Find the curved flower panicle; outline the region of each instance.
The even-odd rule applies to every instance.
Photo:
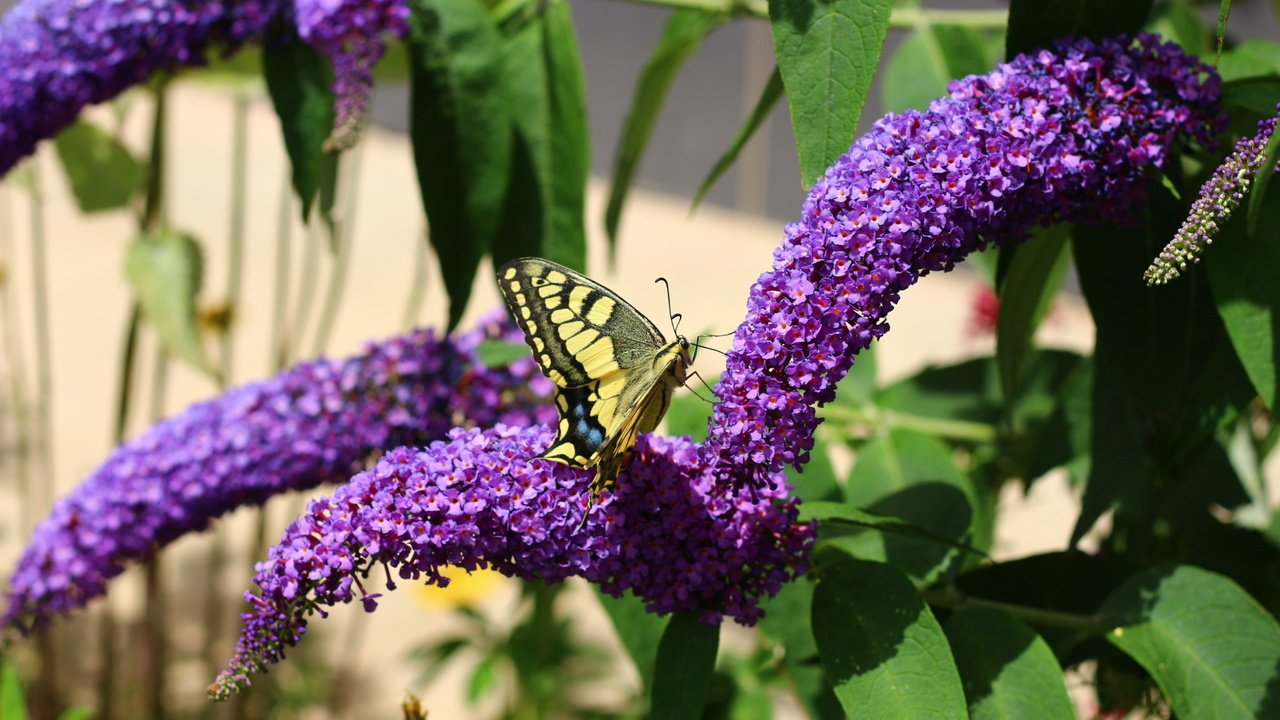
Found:
[[[403,37],[408,29],[409,8],[406,0],[295,0],[294,9],[296,26],[300,36],[331,59],[334,74],[333,89],[336,100],[334,128],[326,143],[326,150],[334,151],[343,150],[355,143],[363,127],[374,84],[372,69],[386,50],[385,36]]]
[[[1198,263],[1201,255],[1249,192],[1252,182],[1267,161],[1267,150],[1277,125],[1277,117],[1259,121],[1257,133],[1238,141],[1233,151],[1215,170],[1201,188],[1185,219],[1174,236],[1144,273],[1144,279],[1148,285],[1163,285],[1176,278],[1192,264]]]
[[[699,462],[697,447],[689,439],[642,436],[616,490],[590,509],[584,522],[582,509],[593,473],[534,457],[554,438],[550,429],[497,427],[489,431],[457,430],[425,449],[397,448],[327,498],[315,500],[256,569],[259,594],[246,593],[251,608],[234,657],[209,690],[218,699],[249,684],[249,676],[277,661],[303,636],[309,615],[359,598],[371,612],[377,599],[361,582],[377,564],[396,568],[399,579],[446,585],[440,569],[447,565],[471,569],[487,567],[528,580],[552,582],[579,575],[616,595],[630,589],[655,612],[696,611],[711,623],[726,615],[750,624],[762,614],[758,604],[805,570],[814,526],[796,522],[796,504],[780,475],[758,490],[729,487]]]
[[[1102,217],[1120,219],[1144,197],[1146,167],[1162,165],[1181,142],[1208,142],[1223,120],[1217,115],[1218,79],[1211,69],[1173,46],[1146,35],[1134,40],[1085,41],[1017,58],[988,74],[952,82],[950,96],[933,102],[928,111],[885,116],[840,159],[810,191],[800,222],[789,225],[772,267],[750,289],[746,317],[729,352],[703,456],[723,474],[744,483],[807,460],[818,421],[814,406],[834,400],[836,383],[850,370],[856,354],[889,329],[885,319],[904,290],[929,271],[944,271],[987,243],[1020,240],[1037,224]]]
[[[139,437],[119,447],[93,474],[55,506],[50,517],[37,527],[12,576],[0,625],[27,631],[104,593],[109,580],[182,534],[205,529],[217,517],[245,504],[260,504],[274,495],[347,478],[368,455],[384,448],[443,437],[450,428],[464,423],[487,427],[499,421],[529,423],[550,421],[555,415],[544,400],[550,388],[530,358],[505,369],[487,370],[475,362],[474,347],[483,339],[513,332],[508,326],[494,323],[457,340],[437,339],[432,331],[421,331],[368,346],[365,354],[342,360],[320,360],[302,364],[270,380],[238,387],[158,424]]]
[[[22,0],[0,18],[0,176],[33,151],[36,143],[69,125],[85,106],[106,100],[139,83],[158,70],[202,64],[207,50],[216,45],[229,51],[260,35],[285,5],[281,0],[114,0],[110,2],[85,2],[81,0]]]

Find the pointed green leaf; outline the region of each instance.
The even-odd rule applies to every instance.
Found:
[[[669,622],[668,618],[648,612],[643,601],[629,592],[620,598],[608,595],[597,588],[596,595],[601,605],[609,616],[623,646],[642,680],[642,688],[648,689],[652,686],[656,659],[660,642],[664,636],[664,631]]]
[[[1250,187],[1247,203],[1247,230],[1250,237],[1256,236],[1259,223],[1263,213],[1262,209],[1266,196],[1266,191],[1275,172],[1275,168],[1280,152],[1280,133],[1273,132],[1264,150],[1264,161],[1253,178],[1253,182]]]
[[[553,0],[545,5],[544,43],[545,63],[547,69],[548,109],[547,119],[549,212],[543,256],[574,268],[584,269],[586,260],[585,204],[586,186],[590,169],[590,154],[584,73],[570,4],[565,0]]]
[[[10,663],[0,662],[0,718],[7,720],[27,720],[28,716],[25,697],[19,676],[16,670]]]
[[[1247,235],[1243,224],[1237,219],[1224,227],[1204,264],[1215,304],[1234,349],[1258,394],[1270,409],[1280,408],[1280,378],[1280,285],[1275,282],[1275,271],[1280,259],[1280,192],[1271,192],[1259,213],[1259,232]]]
[[[787,94],[804,186],[808,187],[820,177],[828,166],[849,149],[879,61],[888,29],[892,0],[770,0],[769,7],[773,39],[780,72]]]
[[[1214,718],[1218,720],[1276,717],[1280,706],[1274,690],[1280,683],[1280,626],[1256,601],[1228,578],[1191,566],[1169,566],[1146,571],[1116,590],[1101,609],[1110,630],[1106,638],[1138,662],[1151,674],[1177,716],[1187,718]]]
[[[783,87],[780,73],[776,66],[765,85],[752,111],[727,148],[717,160],[700,186],[691,204],[696,208],[711,188],[736,160],[742,149],[768,117],[774,107],[783,94]]]
[[[861,447],[857,460],[849,474],[846,492],[848,501],[855,506],[867,507],[890,493],[921,482],[938,481],[962,488],[968,496],[968,483],[955,462],[950,448],[934,436],[913,430],[895,429],[874,438]]]
[[[963,683],[971,720],[1073,720],[1076,716],[1058,661],[1046,643],[1023,623],[998,610],[971,608],[958,611],[943,625]]]
[[[1132,34],[1140,30],[1150,13],[1153,0],[1059,0],[1049,3],[1038,0],[1013,0],[1010,4],[1009,23],[1006,41],[1006,56],[1010,57],[1037,49],[1052,47],[1052,42],[1064,37],[1088,37],[1097,39],[1122,34]]]
[[[638,77],[631,104],[618,142],[605,217],[605,226],[611,256],[617,243],[621,213],[660,112],[672,83],[685,61],[695,53],[706,36],[725,21],[724,15],[693,9],[677,9],[669,16],[657,45]]]
[[[58,134],[55,139],[55,148],[80,211],[89,213],[126,207],[129,202],[142,187],[146,178],[146,169],[122,143],[95,125],[83,120],[78,120]]]
[[[814,593],[812,609],[812,628],[827,678],[844,708],[851,717],[885,720],[901,718],[966,718],[966,703],[957,670],[942,629],[909,580],[894,568],[879,563],[850,560],[824,570]]]
[[[201,287],[203,270],[201,250],[196,240],[188,235],[171,231],[136,238],[127,249],[125,261],[125,274],[144,316],[156,330],[167,352],[190,363],[195,368],[209,372],[199,332],[195,299]]]
[[[512,147],[511,105],[506,90],[501,39],[491,18],[476,0],[413,0],[410,4],[409,58],[411,75],[410,132],[422,200],[428,221],[430,241],[438,256],[449,301],[448,326],[452,331],[464,312],[481,258],[493,244],[508,184]]]
[[[293,188],[301,204],[301,217],[305,223],[309,217],[312,204],[321,188],[329,164],[334,161],[322,148],[333,126],[333,98],[330,88],[330,73],[326,59],[313,48],[295,36],[279,36],[266,44],[262,54],[263,73],[275,111],[280,121],[285,146],[290,162]]]
[[[908,109],[925,110],[933,99],[947,95],[948,82],[954,79],[984,72],[989,69],[990,62],[986,55],[985,42],[981,34],[972,28],[957,25],[925,24],[911,33],[899,44],[886,63],[883,81],[880,86],[882,104],[887,112],[901,112]]]
[[[65,710],[59,715],[58,720],[90,720],[97,715],[96,711],[90,708],[76,707]],[[0,717],[8,717],[1,714]]]
[[[1037,232],[1034,238],[1020,246],[1000,284],[1000,310],[997,322],[997,363],[1004,397],[1009,401],[1018,395],[1026,361],[1033,349],[1033,336],[1059,290],[1069,262],[1069,248],[1070,226],[1061,223]]]
[[[650,717],[674,720],[700,720],[710,680],[714,670],[719,638],[719,627],[701,622],[696,613],[684,612],[672,615],[659,645],[652,689]]]
[[[521,110],[513,114],[515,132],[511,172],[503,216],[522,218],[520,223],[509,223],[494,238],[492,253],[495,266],[521,256],[542,256],[582,271],[585,267],[585,186],[590,164],[582,68],[569,5],[561,0],[538,5],[534,13],[504,39],[506,71],[512,106]]]
[[[806,501],[800,508],[799,522],[817,520],[825,525],[855,527],[873,530],[883,533],[892,533],[924,540],[942,546],[972,553],[979,557],[986,557],[985,553],[967,544],[958,542],[929,528],[892,516],[865,510],[849,504],[827,501]]]

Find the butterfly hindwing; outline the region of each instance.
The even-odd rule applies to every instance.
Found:
[[[542,456],[576,467],[598,467],[591,491],[592,501],[611,484],[630,453],[638,432],[652,432],[665,412],[675,388],[684,382],[689,358],[683,337],[669,343],[649,320],[614,292],[567,268],[538,258],[521,258],[499,268],[499,282],[510,309],[520,325],[541,369],[557,387],[555,400],[560,417],[556,439]]]

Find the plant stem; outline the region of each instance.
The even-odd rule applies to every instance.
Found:
[[[345,195],[341,214],[330,227],[336,247],[330,278],[319,323],[312,347],[311,356],[320,356],[325,352],[340,305],[350,264],[350,258],[354,235],[355,213],[358,199],[359,173],[364,144],[358,144],[348,153],[349,159],[344,165],[345,185]]]
[[[1049,610],[1028,606],[983,599],[967,595],[954,586],[948,586],[926,590],[923,594],[929,604],[954,610],[965,608],[985,608],[999,610],[1027,623],[1076,631],[1092,635],[1100,634],[1105,630],[1099,617],[1095,615],[1085,615]]]
[[[233,110],[233,132],[230,217],[229,221],[226,300],[228,319],[222,334],[222,350],[220,379],[220,388],[224,389],[233,381],[234,349],[234,330],[238,316],[243,275],[244,242],[246,221],[246,197],[248,138],[247,120],[249,99],[241,92],[235,95]]]
[[[992,425],[980,422],[949,420],[921,416],[889,410],[879,410],[873,413],[843,405],[831,404],[820,409],[819,414],[823,417],[830,420],[870,426],[879,426],[917,430],[954,440],[977,442],[989,442],[997,439],[997,429]]]
[[[22,538],[29,537],[40,514],[33,501],[35,491],[30,459],[32,447],[30,435],[31,410],[26,392],[28,374],[18,324],[17,293],[13,291],[13,272],[16,257],[12,239],[15,233],[10,193],[1,194],[3,217],[0,222],[6,229],[0,232],[0,261],[3,265],[4,278],[0,280],[0,300],[3,304],[4,341],[8,368],[10,375],[9,389],[12,403],[14,439],[11,446],[16,467],[18,499],[16,524]]]
[[[277,374],[287,365],[289,352],[288,303],[291,263],[292,217],[293,206],[292,199],[292,185],[286,172],[278,206],[275,269],[276,269],[272,319],[269,344],[271,354],[269,365],[272,369],[273,374]]]
[[[298,291],[292,315],[292,337],[289,354],[284,365],[291,364],[302,355],[302,340],[305,335],[316,291],[319,255],[319,247],[323,242],[321,235],[324,224],[317,216],[319,210],[313,209],[313,215],[309,222],[306,234]]]
[[[145,563],[145,606],[146,620],[143,624],[144,648],[145,656],[143,660],[144,705],[155,720],[165,717],[167,635],[163,572],[160,557],[154,556]],[[167,78],[161,78],[154,90],[154,108],[148,180],[141,224],[143,234],[155,234],[167,224],[165,203],[167,107]],[[153,373],[150,420],[153,424],[162,417],[167,386],[167,374],[169,359],[162,342],[157,338],[156,364]]]
[[[42,469],[40,485],[42,492],[37,495],[33,492],[32,501],[38,517],[44,516],[51,507],[54,489],[54,465],[52,443],[52,408],[53,402],[51,333],[49,315],[48,265],[45,251],[47,238],[44,220],[44,201],[37,161],[30,163],[31,181],[30,196],[31,202],[30,231],[31,235],[33,286],[33,312],[35,328],[35,360],[36,364],[38,421]]]
[[[402,324],[402,330],[407,332],[415,327],[421,310],[422,303],[426,295],[426,290],[429,267],[429,261],[428,244],[426,240],[424,231],[423,235],[416,240],[415,247],[414,269],[409,293],[406,299],[405,312]]]

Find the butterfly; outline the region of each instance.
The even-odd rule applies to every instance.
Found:
[[[682,335],[668,342],[651,321],[613,291],[569,268],[541,258],[527,257],[510,261],[498,269],[498,280],[507,304],[543,372],[556,387],[555,400],[560,417],[555,442],[540,456],[578,468],[598,468],[588,496],[591,505],[611,486],[629,457],[639,432],[652,432],[667,410],[676,387],[684,385],[691,360],[688,340]]]

